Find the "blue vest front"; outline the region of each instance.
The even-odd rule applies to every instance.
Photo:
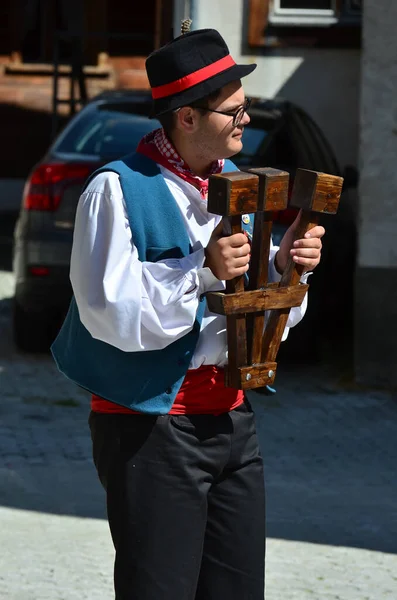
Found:
[[[184,379],[198,341],[202,319],[206,304],[205,299],[201,298],[193,328],[189,333],[160,351],[124,352],[111,345],[93,338],[80,320],[76,302],[73,298],[64,323],[51,349],[58,368],[64,375],[88,391],[108,400],[134,410],[149,414],[168,414]],[[139,260],[153,262],[169,258],[180,258],[187,255],[192,251],[180,211],[156,163],[140,154],[131,154],[123,159],[110,163],[94,173],[90,179],[102,172],[114,171],[119,175],[134,244],[138,249]],[[225,161],[224,172],[236,171],[237,167],[230,161]]]

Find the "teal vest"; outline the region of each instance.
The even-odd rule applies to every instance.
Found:
[[[111,345],[93,338],[80,320],[76,302],[73,298],[64,323],[51,349],[58,368],[64,375],[86,390],[108,400],[134,410],[149,414],[168,414],[184,379],[198,341],[206,300],[201,297],[193,329],[187,334],[162,350],[137,352],[124,352]],[[134,244],[137,248],[140,261],[154,262],[169,258],[180,258],[192,252],[180,211],[156,163],[140,154],[131,154],[123,159],[110,163],[94,173],[90,179],[102,172],[113,171],[119,175]],[[231,161],[225,161],[224,172],[236,171],[237,167]]]

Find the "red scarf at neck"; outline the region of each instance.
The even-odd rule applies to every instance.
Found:
[[[157,129],[144,137],[140,142],[137,148],[137,152],[141,153],[172,172],[191,184],[199,190],[202,198],[206,200],[208,192],[208,178],[204,179],[194,174],[185,161],[182,159],[169,139],[163,129]],[[224,160],[217,160],[212,165],[208,175],[221,173],[224,165]]]

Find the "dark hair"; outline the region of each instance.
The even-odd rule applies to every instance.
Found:
[[[156,117],[159,122],[168,136],[172,133],[175,125],[175,111],[169,111]],[[217,100],[221,93],[221,87],[210,94],[201,98],[198,100],[189,104],[188,106],[198,109],[205,109],[208,107],[209,103]]]

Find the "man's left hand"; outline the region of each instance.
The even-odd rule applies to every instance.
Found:
[[[289,256],[291,255],[293,259],[298,265],[302,265],[303,269],[303,273],[313,270],[320,262],[322,245],[321,239],[325,233],[324,227],[318,225],[307,231],[303,239],[299,239],[294,242],[295,232],[299,223],[301,213],[300,212],[295,220],[286,232],[280,244],[280,247],[275,258],[275,266],[277,271],[282,274],[286,267]]]

